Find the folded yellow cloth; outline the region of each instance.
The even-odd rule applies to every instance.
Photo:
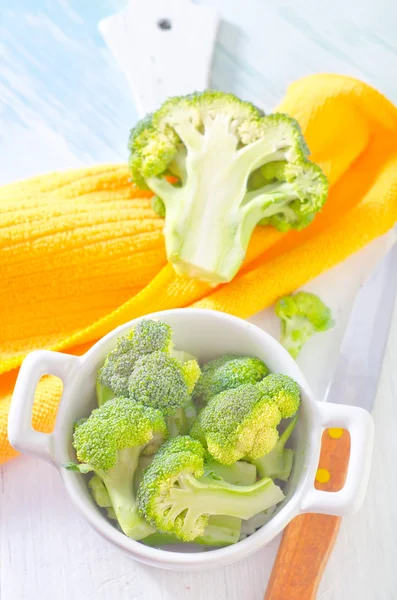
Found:
[[[293,115],[299,122],[312,152],[312,160],[319,163],[329,177],[331,188],[326,206],[310,227],[300,232],[280,233],[270,228],[256,228],[242,270],[231,283],[214,289],[202,283],[177,276],[166,262],[162,234],[162,221],[154,215],[150,207],[149,194],[137,190],[131,185],[126,165],[103,166],[47,175],[3,187],[0,191],[0,417],[0,463],[17,454],[9,445],[6,430],[9,405],[18,367],[29,350],[44,348],[82,353],[96,340],[121,323],[156,310],[188,306],[212,308],[248,317],[341,261],[390,229],[397,220],[397,109],[379,93],[360,81],[335,75],[314,75],[293,83],[277,110]],[[47,432],[53,427],[61,389],[60,380],[47,376],[38,386],[32,421],[34,428]]]

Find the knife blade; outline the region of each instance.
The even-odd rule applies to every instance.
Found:
[[[371,412],[375,398],[397,292],[397,245],[396,242],[357,294],[343,340],[337,365],[325,396],[326,401],[360,406]],[[265,596],[265,600],[315,600],[320,580],[337,537],[341,517],[319,514],[304,514],[295,518],[285,529]],[[324,430],[318,472],[328,474],[327,478],[316,478],[315,488],[329,492],[336,492],[342,487],[347,472],[350,452],[350,434],[342,429]]]
[[[343,339],[337,365],[325,395],[325,401],[363,407],[371,413],[376,395],[377,388],[392,317],[397,289],[397,242],[392,247],[367,281],[363,285],[356,296],[353,307]]]

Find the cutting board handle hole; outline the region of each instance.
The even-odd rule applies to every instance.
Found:
[[[158,28],[164,31],[170,30],[172,28],[172,24],[170,20],[165,18],[164,18],[157,20],[157,24]]]

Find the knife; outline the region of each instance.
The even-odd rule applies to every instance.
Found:
[[[371,411],[374,403],[396,297],[397,285],[397,244],[394,244],[370,278],[362,287],[357,294],[342,343],[338,362],[325,396],[325,401],[358,406]],[[341,518],[322,514],[304,514],[295,518],[285,529],[265,596],[265,600],[314,600],[324,570],[337,536]],[[315,485],[317,489],[332,492],[340,490],[343,486],[347,471],[350,451],[350,437],[347,431],[340,429],[329,429],[323,432],[321,452]]]

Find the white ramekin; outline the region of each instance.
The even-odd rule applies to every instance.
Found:
[[[10,409],[8,431],[10,443],[16,450],[39,457],[50,462],[58,469],[70,498],[91,525],[103,536],[138,561],[157,567],[176,570],[198,570],[223,565],[247,556],[268,543],[299,513],[314,512],[344,516],[358,510],[363,501],[368,482],[373,442],[373,421],[369,413],[363,409],[336,404],[322,403],[315,400],[302,373],[296,363],[282,346],[264,331],[243,320],[220,312],[190,309],[177,309],[157,313],[147,316],[167,322],[173,329],[176,349],[182,349],[205,361],[226,353],[256,356],[263,360],[273,372],[281,372],[294,378],[300,384],[302,399],[299,421],[294,433],[294,445],[297,451],[293,473],[285,491],[286,498],[270,521],[247,539],[225,548],[201,552],[184,552],[181,545],[176,552],[148,547],[125,536],[106,519],[91,498],[85,477],[66,470],[61,466],[76,458],[71,444],[73,424],[76,419],[88,415],[95,406],[95,381],[97,369],[102,364],[106,354],[114,347],[117,337],[127,332],[138,320],[132,321],[117,328],[100,340],[82,357],[47,351],[34,351],[25,359],[19,373]],[[319,457],[322,432],[326,427],[341,427],[350,431],[351,450],[348,474],[343,489],[335,493],[316,490],[313,486]],[[63,382],[64,389],[53,433],[45,434],[32,430],[31,413],[36,385],[44,374],[56,374]]]

